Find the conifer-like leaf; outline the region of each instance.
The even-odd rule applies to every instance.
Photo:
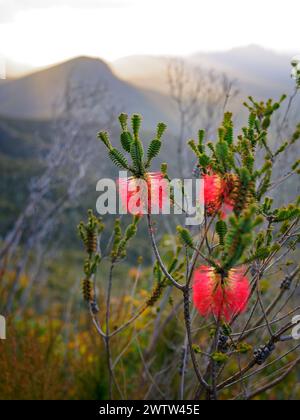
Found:
[[[264,247],[259,249],[258,249],[251,257],[247,258],[243,261],[243,264],[248,264],[258,260],[263,260],[265,259],[270,255],[271,251],[270,247]]]
[[[153,139],[155,140],[152,140],[149,146],[147,154],[148,164],[149,165],[152,160],[159,155],[161,148],[162,144],[161,140],[157,139]]]
[[[219,220],[216,224],[216,231],[219,237],[220,245],[223,246],[224,246],[225,242],[225,239],[227,232],[228,231],[226,222],[222,220]]]
[[[168,164],[164,162],[164,163],[161,164],[161,173],[165,176],[167,177],[168,171]]]
[[[144,172],[144,167],[143,163],[144,151],[143,146],[140,140],[139,139],[135,139],[131,144],[130,153],[133,163],[134,167],[138,173],[138,174],[142,175]]]
[[[199,150],[194,140],[192,139],[188,141],[188,145],[189,145],[191,149],[197,157],[198,155],[199,157]]]
[[[291,140],[291,144],[293,144],[300,139],[300,125],[299,123],[295,131],[292,136]]]
[[[194,248],[194,243],[191,235],[188,229],[178,226],[177,229],[178,234],[180,239],[185,246],[192,248]]]
[[[158,122],[157,131],[157,139],[159,139],[160,140],[165,132],[167,128],[167,125],[165,123],[161,122],[159,124]]]
[[[204,145],[205,133],[206,135],[205,130],[199,130],[198,133],[198,148],[200,153],[204,153]]]
[[[271,124],[271,120],[270,117],[266,117],[263,121],[262,123],[262,127],[265,131],[266,130],[270,127]]]
[[[120,140],[121,140],[121,144],[123,148],[126,152],[130,153],[131,145],[133,141],[132,135],[128,131],[124,131],[121,135]]]
[[[283,222],[288,220],[290,221],[296,218],[299,218],[300,216],[300,208],[296,206],[291,205],[286,208],[279,209],[276,213],[276,214],[273,220],[276,223]]]
[[[226,236],[225,243],[225,247],[224,254],[225,258],[224,263],[224,268],[228,270],[235,266],[239,262],[245,251],[251,244],[252,240],[253,231],[255,227],[262,223],[263,219],[259,217],[255,218],[255,206],[244,213],[243,216],[235,217],[230,218],[231,226]]]
[[[142,121],[142,117],[138,114],[134,114],[132,117],[132,128],[135,140],[139,138],[139,133]]]
[[[199,155],[199,163],[201,167],[206,168],[209,166],[211,160],[210,159],[208,155],[207,157],[207,155],[203,153]]]
[[[112,146],[109,138],[109,134],[106,132],[102,131],[98,133],[98,138],[103,142],[106,147],[110,150],[112,149]]]
[[[127,124],[128,119],[128,115],[125,113],[121,113],[119,117],[120,124],[122,129],[124,132],[128,131]]]
[[[118,254],[118,250],[120,243],[122,239],[122,234],[121,223],[120,219],[116,219],[114,226],[114,235],[112,249],[111,254],[112,258],[117,258]]]
[[[275,153],[274,156],[277,156],[283,153],[289,145],[289,144],[290,143],[286,142],[282,144]]]
[[[224,139],[225,140],[227,144],[231,146],[233,143],[233,136],[234,138],[233,127],[231,126],[226,128],[226,133]]]
[[[137,231],[137,225],[135,224],[131,224],[131,226],[130,224],[126,230],[125,234],[125,238],[127,242],[130,240],[136,235]]]
[[[248,119],[248,128],[250,129],[254,129],[255,125],[256,117],[255,113],[251,112]]]
[[[126,249],[130,240],[131,240],[136,236],[137,232],[137,226],[139,219],[140,218],[135,217],[132,223],[128,226],[126,230],[123,238],[119,235],[120,240],[117,248],[116,255],[121,258],[125,258],[127,253],[126,254]]]
[[[110,150],[109,155],[110,158],[115,165],[122,169],[129,169],[128,161],[127,160],[123,154],[119,151],[117,149],[113,148],[114,149]]]
[[[228,157],[228,152],[229,152],[228,148],[228,144],[224,141],[221,141],[217,143],[216,148],[216,154],[217,158],[226,164],[226,161]]]

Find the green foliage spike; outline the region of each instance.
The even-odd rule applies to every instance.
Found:
[[[259,202],[261,199],[268,190],[270,186],[271,182],[272,171],[271,169],[267,171],[259,189],[257,192],[257,198]]]
[[[289,145],[289,144],[290,143],[286,142],[282,144],[275,153],[274,155],[275,157],[283,153]]]
[[[98,138],[103,142],[106,147],[110,150],[112,149],[112,146],[109,138],[109,134],[106,132],[103,131],[98,133]]]
[[[289,207],[279,209],[274,212],[274,215],[273,222],[278,223],[286,221],[290,221],[292,220],[300,217],[300,209],[298,206],[292,205],[287,206]]]
[[[94,313],[98,313],[98,308],[95,302],[96,297],[94,291],[92,276],[96,274],[98,267],[101,262],[101,258],[100,243],[101,235],[104,229],[104,226],[101,219],[98,219],[94,214],[92,210],[89,210],[87,223],[81,222],[78,227],[78,231],[81,238],[85,247],[86,252],[88,256],[84,261],[83,267],[83,271],[85,276],[82,282],[82,290],[83,296],[85,301],[92,305],[91,308]]]
[[[192,248],[194,248],[194,243],[191,235],[188,229],[181,227],[183,226],[178,226],[177,229],[178,234],[180,239],[185,246]]]
[[[135,169],[140,176],[144,174],[144,166],[143,162],[144,152],[143,146],[141,142],[137,137],[131,144],[130,153],[133,163]]]
[[[226,167],[229,151],[228,144],[224,141],[221,141],[216,144],[216,155],[219,160],[224,164],[222,165]]]
[[[124,131],[123,133],[122,131],[120,138],[121,144],[123,148],[126,152],[130,153],[131,145],[133,141],[133,139],[131,135],[128,131]]]
[[[165,132],[167,128],[167,125],[165,123],[161,122],[159,124],[158,122],[157,131],[157,139],[161,139]]]
[[[120,243],[122,239],[122,231],[120,218],[115,220],[114,229],[114,236],[111,254],[111,256],[114,260],[115,259],[118,257],[118,250]]]
[[[244,212],[244,214],[238,217],[231,217],[230,222],[231,226],[226,236],[224,254],[225,258],[223,267],[228,270],[235,266],[240,260],[244,253],[247,248],[251,245],[254,228],[263,222],[263,219],[260,217],[255,217],[256,208],[254,207]]]
[[[226,128],[226,133],[224,139],[229,146],[233,145],[233,137],[234,139],[233,127],[231,126]]]
[[[137,231],[137,226],[136,224],[133,224],[129,225],[125,233],[125,238],[127,242],[130,240],[136,235]]]
[[[221,220],[219,220],[216,224],[216,231],[219,237],[220,245],[223,246],[224,246],[225,242],[225,238],[227,233],[227,225],[225,221]]]
[[[225,137],[226,132],[226,128],[222,126],[218,129],[219,142],[223,142]]]
[[[206,168],[210,165],[211,159],[205,154],[203,153],[199,155],[199,163],[201,167]]]
[[[126,132],[128,131],[128,127],[127,125],[128,119],[128,115],[125,113],[121,113],[119,117],[120,124],[123,131]]]
[[[114,148],[110,150],[109,155],[110,158],[115,165],[122,169],[129,169],[128,161],[127,160],[123,154],[119,151],[116,149]]]
[[[290,143],[293,144],[300,139],[300,123],[299,123],[295,131],[292,136]]]
[[[142,117],[138,114],[134,114],[132,117],[132,128],[135,140],[139,138],[139,133],[141,126],[142,121]]]
[[[147,166],[149,166],[152,160],[159,155],[161,148],[162,144],[161,140],[157,139],[153,139],[155,140],[152,140],[149,146],[147,154],[147,160],[148,158]]]
[[[163,174],[166,178],[168,175],[168,164],[166,163],[162,163],[161,168],[162,175]]]
[[[248,126],[249,130],[254,129],[255,127],[256,116],[254,112],[253,114],[252,111],[249,115],[248,122]]]
[[[119,240],[116,252],[116,256],[119,258],[125,258],[127,254],[126,248],[127,248],[129,242],[136,236],[138,228],[137,227],[138,223],[140,219],[138,217],[134,217],[133,222],[128,226],[126,230],[123,238],[119,235],[120,242]]]
[[[200,153],[204,153],[204,145],[205,133],[206,135],[205,130],[199,130],[198,133],[198,148]]]
[[[188,145],[189,145],[191,149],[197,157],[200,155],[199,149],[198,148],[194,140],[192,139],[188,141]]]

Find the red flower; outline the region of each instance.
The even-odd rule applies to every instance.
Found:
[[[220,211],[222,216],[225,217],[227,213],[231,212],[233,210],[235,203],[235,193],[238,180],[236,176],[232,174],[228,174],[223,177],[221,175],[214,173],[209,173],[204,175],[204,199],[207,213],[210,217]]]
[[[204,200],[208,214],[212,215],[219,211],[222,205],[223,196],[224,190],[224,184],[221,177],[216,174],[204,174]]]
[[[169,196],[168,183],[163,174],[158,172],[156,173],[147,173],[144,179],[132,177],[130,178],[123,178],[119,179],[119,192],[122,203],[127,212],[134,215],[141,216],[145,214],[160,212],[167,202]]]
[[[212,314],[219,319],[231,320],[233,316],[243,313],[246,310],[248,301],[250,296],[250,286],[248,278],[245,276],[243,268],[230,270],[228,277],[224,278],[212,267],[202,266],[196,270],[194,275],[193,288],[193,296],[194,304],[201,315],[205,317]]]

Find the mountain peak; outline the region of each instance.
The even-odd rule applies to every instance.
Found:
[[[93,57],[83,56],[79,56],[64,62],[62,62],[47,68],[43,71],[49,71],[62,70],[68,72],[74,72],[82,74],[84,76],[89,72],[97,73],[97,72],[110,74],[111,76],[112,71],[109,65],[104,61],[99,58]]]
[[[103,60],[97,57],[86,56],[82,55],[84,56],[78,56],[70,59],[61,63],[61,65],[62,65],[77,64],[75,65],[81,64],[100,65],[105,66],[109,68],[108,64]]]

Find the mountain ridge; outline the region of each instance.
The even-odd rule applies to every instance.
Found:
[[[116,75],[109,64],[100,59],[87,57],[82,56],[44,69],[13,80],[8,80],[4,83],[0,85],[0,115],[13,118],[30,119],[51,119],[53,115],[53,107],[66,89],[69,80],[72,79],[72,83],[84,86],[86,83],[97,86],[101,84],[108,90],[113,102],[120,106],[129,113],[134,112],[140,112],[144,114],[146,122],[149,124],[159,120],[160,116],[165,114],[164,110],[154,105],[151,96],[151,91],[138,88],[129,82],[121,79]],[[156,99],[159,105],[160,100]]]
[[[24,119],[51,119],[53,115],[53,108],[66,89],[70,75],[80,84],[88,83],[105,85],[111,95],[111,101],[124,111],[131,113],[137,112],[143,114],[146,129],[153,128],[157,121],[163,120],[169,124],[176,126],[176,113],[169,92],[167,80],[167,66],[170,56],[136,55],[123,58],[110,63],[96,57],[80,56],[45,68],[16,79],[0,82],[0,116]],[[290,77],[290,56],[266,49],[256,45],[250,45],[245,47],[235,48],[225,52],[198,52],[185,57],[187,64],[226,73],[232,79],[236,80],[240,93],[232,110],[236,112],[247,96],[251,95],[260,100],[265,100],[271,97],[277,98],[283,93],[289,94],[293,89],[294,82]]]

